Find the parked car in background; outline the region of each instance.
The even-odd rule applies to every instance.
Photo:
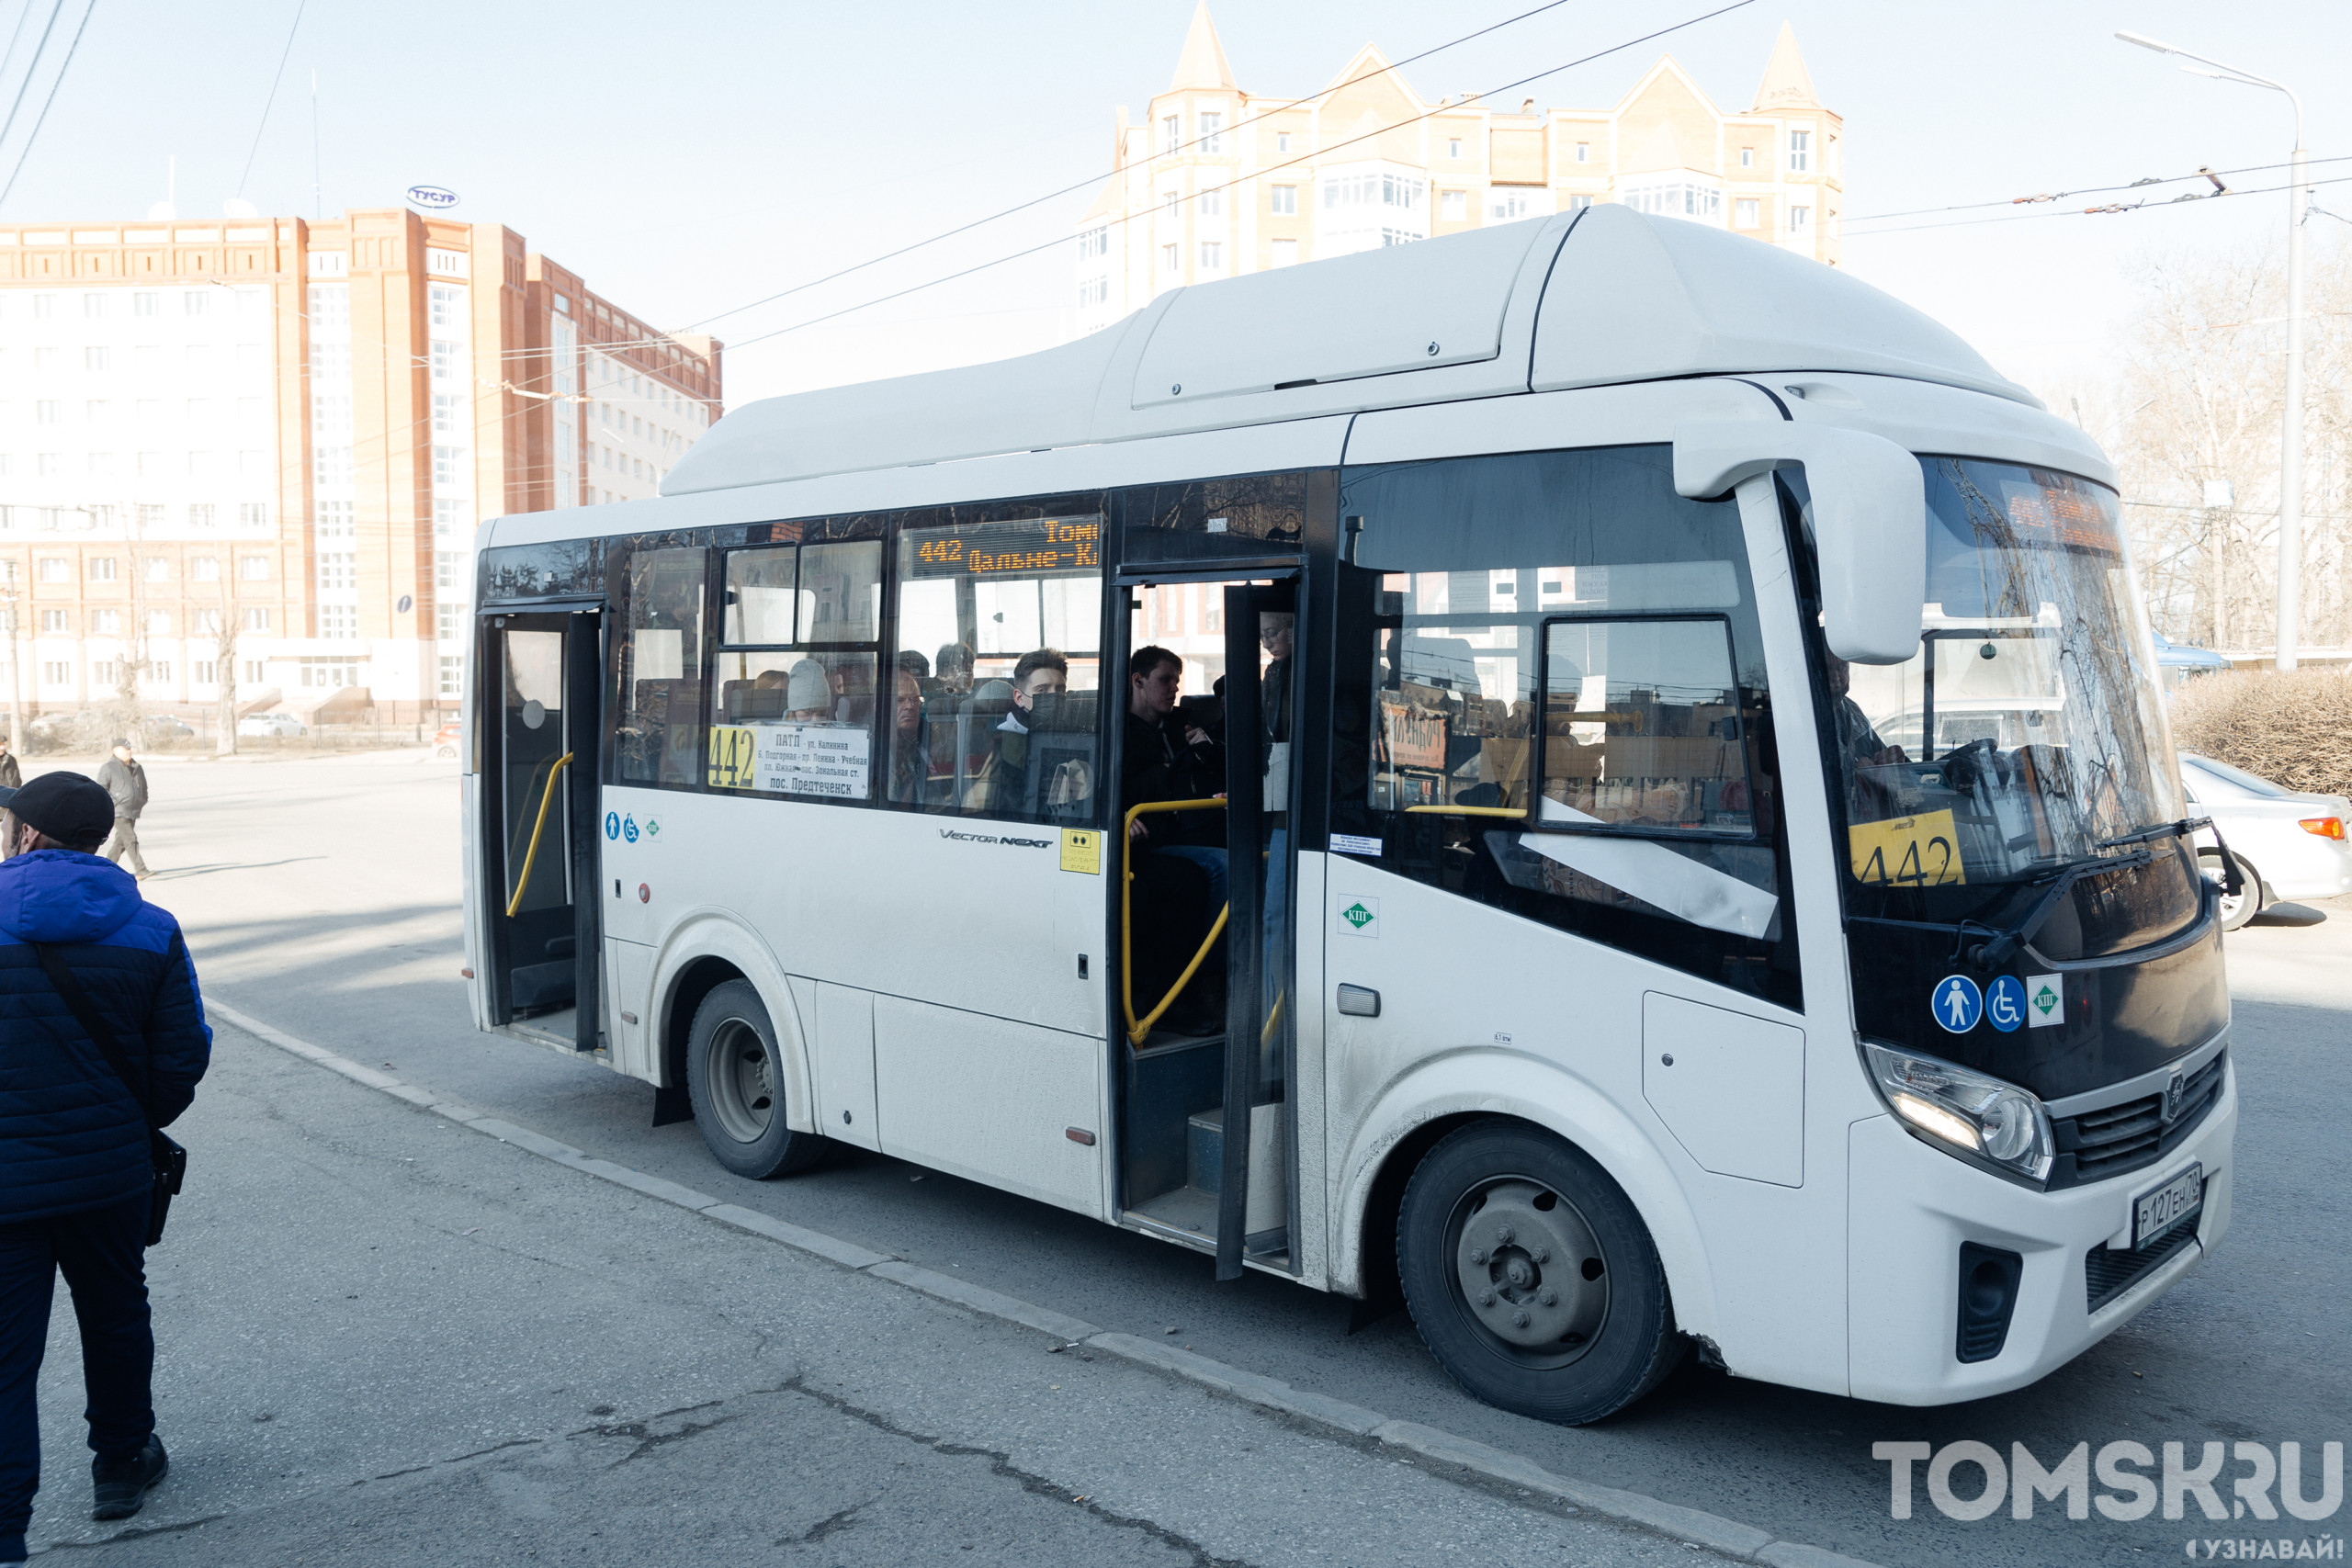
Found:
[[[455,759],[458,754],[460,725],[453,722],[440,728],[434,736],[432,742],[435,757]]]
[[[309,735],[308,726],[289,713],[272,711],[247,715],[237,722],[237,734],[242,738],[298,738]]]
[[[2236,930],[2274,901],[2352,895],[2352,801],[2343,796],[2296,792],[2257,775],[2193,752],[2181,752],[2178,758],[2193,816],[2211,818],[2214,827],[2196,835],[2199,861],[2209,876],[2221,880],[2222,863],[2215,830],[2237,863],[2244,882],[2239,895],[2222,898],[2222,929]]]
[[[109,736],[104,733],[106,723],[101,714],[75,711],[51,711],[37,715],[27,723],[25,739],[28,751],[88,750],[102,749]]]
[[[177,717],[166,714],[141,718],[137,727],[137,732],[142,744],[150,747],[168,745],[192,738],[196,732],[192,727]]]

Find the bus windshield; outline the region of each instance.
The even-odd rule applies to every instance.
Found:
[[[1960,919],[2133,832],[2182,815],[2138,594],[2120,540],[2117,496],[2104,487],[2062,473],[1963,458],[1927,457],[1928,584],[1920,649],[1903,664],[1862,667],[1826,658],[1834,762],[1847,804],[1849,874],[1865,886],[1935,890],[1932,918]],[[2176,888],[2159,900],[2172,915],[2194,914],[2193,888]],[[2170,864],[2178,854],[2159,844],[2158,860]]]

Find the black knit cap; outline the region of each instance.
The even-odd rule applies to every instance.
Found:
[[[114,817],[113,801],[107,791],[91,779],[70,772],[59,771],[42,774],[15,791],[0,790],[0,808],[13,812],[17,818],[65,848],[85,852],[95,851],[111,832]]]

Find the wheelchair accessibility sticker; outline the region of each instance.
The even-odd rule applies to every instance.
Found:
[[[2024,985],[2015,976],[2005,975],[1996,978],[1986,992],[1985,1000],[1986,1018],[2001,1032],[2014,1032],[2025,1022],[2027,1015],[2027,995]]]
[[[1939,1025],[1951,1033],[1964,1033],[1973,1029],[1984,1011],[1984,999],[1977,985],[1966,976],[1952,975],[1938,982],[1931,994],[1931,1010]],[[2016,1028],[2014,1020],[2007,1027]]]
[[[637,842],[641,833],[633,815],[623,818],[622,826],[622,834],[630,844]]]

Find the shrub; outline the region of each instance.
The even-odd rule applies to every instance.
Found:
[[[2170,717],[2175,740],[2181,750],[2197,752],[2272,780],[2292,790],[2352,795],[2352,673],[2313,667],[2291,671],[2232,671],[2193,679],[2172,697]]]

